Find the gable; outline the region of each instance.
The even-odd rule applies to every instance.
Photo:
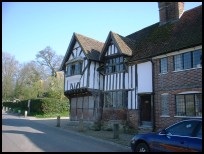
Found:
[[[118,55],[121,54],[121,53],[114,44],[115,43],[110,43],[108,46],[108,47],[104,54],[105,54],[106,58],[108,56]],[[112,42],[112,41],[111,40],[111,42]]]
[[[84,55],[83,50],[77,41],[76,42],[74,46],[71,51],[67,60],[67,62],[78,57],[80,57],[84,58],[85,57],[85,53]]]
[[[100,52],[101,52],[103,45],[103,43],[93,39],[87,37],[76,33],[74,33],[71,40],[68,48],[64,58],[61,64],[59,71],[65,70],[66,64],[65,64],[66,62],[71,60],[77,57],[87,58],[88,59],[96,61],[99,61]]]
[[[110,31],[108,36],[106,40],[106,42],[103,48],[100,56],[100,60],[103,60],[104,57],[108,55],[115,55],[113,54],[117,55],[117,54],[130,56],[132,55],[132,51],[130,47],[131,43],[132,43],[131,40],[130,40]]]

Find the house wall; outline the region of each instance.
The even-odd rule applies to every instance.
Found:
[[[114,73],[110,74],[105,74],[104,77],[104,92],[112,91],[116,91],[127,90],[128,92],[127,104],[127,108],[103,108],[103,113],[102,118],[103,122],[108,124],[109,125],[113,125],[111,124],[116,122],[114,121],[119,121],[123,123],[128,120],[134,120],[130,122],[133,123],[137,122],[136,118],[128,118],[128,116],[132,117],[133,114],[128,115],[128,109],[133,110],[137,108],[137,90],[136,86],[137,82],[136,83],[137,75],[137,69],[136,64],[130,64],[132,65],[127,65],[127,71],[123,72]],[[109,45],[108,49],[105,54],[105,58],[109,56],[119,55],[121,54],[120,52],[114,44],[110,44],[112,45]]]
[[[175,54],[182,53],[186,51],[192,51],[192,49],[187,49],[180,52],[178,52],[172,53],[168,55],[164,55],[156,58],[153,58],[154,68],[154,83],[155,91],[154,89],[155,94],[154,98],[155,108],[155,124],[156,130],[167,126],[179,120],[181,120],[190,117],[182,117],[176,116],[176,110],[175,95],[179,93],[191,91],[197,91],[202,92],[202,68],[194,68],[186,70],[178,71],[174,71],[173,56]],[[169,95],[168,99],[169,111],[169,115],[165,116],[161,115],[162,106],[161,105],[161,94],[167,94]],[[160,74],[160,58],[168,56],[168,72],[164,74]]]
[[[119,73],[108,74],[104,76],[104,91],[110,91],[125,90],[129,90],[128,93],[128,109],[136,109],[137,107],[137,100],[136,77],[136,65],[129,65],[127,69],[127,72],[123,72]],[[115,55],[120,54],[119,50],[117,48],[114,44],[110,45],[107,51],[106,52],[105,57]]]
[[[137,65],[138,69],[138,93],[152,93],[152,64],[149,60],[148,62],[145,62]]]
[[[68,59],[68,61],[75,59],[73,58],[81,57],[83,58],[82,69],[82,73],[84,69],[85,69],[84,73],[81,75],[77,75],[66,77],[65,78],[65,91],[73,89],[82,88],[99,89],[101,90],[102,88],[103,83],[102,81],[102,77],[97,70],[98,66],[99,68],[99,63],[97,62],[91,61],[89,64],[89,61],[85,56],[83,52],[81,47],[80,47],[78,42],[76,42],[74,47],[72,53]]]

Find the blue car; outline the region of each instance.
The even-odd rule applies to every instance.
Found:
[[[189,120],[184,120],[176,123],[158,132],[149,133],[143,134],[138,134],[133,137],[130,144],[131,146],[131,150],[134,152],[202,152],[202,119],[187,119]]]

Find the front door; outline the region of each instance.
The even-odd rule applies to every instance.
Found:
[[[140,100],[141,106],[140,110],[141,112],[141,121],[151,121],[151,95],[141,95],[140,98],[141,102]]]

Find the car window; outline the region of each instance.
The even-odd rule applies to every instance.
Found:
[[[202,138],[202,124],[198,131],[196,135],[196,137],[198,137]]]
[[[180,123],[178,123],[166,129],[167,133],[171,135],[187,136],[192,136],[193,131],[197,125],[199,123],[196,121],[184,121]]]

